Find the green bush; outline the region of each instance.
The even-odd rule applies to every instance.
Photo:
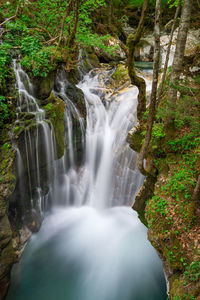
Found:
[[[12,48],[12,46],[6,43],[5,43],[1,45],[0,46],[0,86],[3,85],[4,82],[8,74],[9,70],[9,68],[8,67],[11,61],[11,56],[10,51]]]
[[[46,77],[50,71],[54,69],[54,64],[50,61],[53,54],[54,47],[44,47],[38,51],[34,51],[28,55],[25,56],[21,61],[22,68],[23,66],[27,71],[31,71],[32,72],[34,76]]]
[[[23,55],[29,55],[31,52],[32,56],[33,54],[38,52],[42,47],[42,44],[39,39],[32,36],[28,36],[23,39],[22,38],[21,47],[21,51]]]
[[[4,96],[0,96],[0,127],[2,127],[4,123],[5,119],[6,120],[8,116],[8,108],[6,102],[6,100]]]

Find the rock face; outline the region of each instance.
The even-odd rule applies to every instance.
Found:
[[[47,77],[34,77],[31,79],[34,86],[35,95],[37,99],[43,100],[49,97],[54,86],[57,73],[56,71],[49,73]]]
[[[12,232],[10,224],[7,213],[9,205],[9,199],[12,194],[14,190],[15,184],[14,166],[15,152],[11,147],[12,146],[8,143],[1,144],[0,151],[0,180],[1,178],[0,185],[0,299],[3,299],[6,293],[8,287],[11,268],[15,260],[15,255],[14,250],[12,244]]]
[[[138,61],[153,61],[154,38],[152,34],[148,34],[142,38],[136,50],[135,59]],[[188,56],[195,52],[194,51],[196,47],[200,42],[200,30],[189,30],[186,46],[185,55]],[[166,55],[170,37],[169,34],[163,33],[160,38],[161,44],[161,52],[162,60],[161,65],[163,68],[165,61]],[[177,28],[174,33],[170,56],[169,61],[169,66],[171,66],[173,62],[174,52],[175,54],[176,43],[178,32],[178,28]]]
[[[85,104],[84,95],[82,91],[77,87],[76,86],[75,84],[68,81],[66,86],[65,91],[66,94],[69,98],[75,105],[78,109],[81,115],[85,120],[86,118],[86,108]]]

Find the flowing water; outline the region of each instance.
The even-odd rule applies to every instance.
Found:
[[[13,66],[16,77],[16,86],[19,95],[18,99],[16,124],[18,127],[22,126],[20,122],[25,120],[30,122],[29,126],[27,126],[24,132],[24,141],[18,148],[15,144],[17,155],[18,187],[19,192],[18,196],[21,200],[22,206],[26,196],[25,195],[25,186],[28,185],[28,193],[30,200],[32,209],[37,209],[42,214],[42,207],[45,196],[42,189],[41,178],[41,169],[45,167],[45,174],[42,175],[46,177],[46,183],[51,183],[53,176],[53,164],[57,156],[56,152],[54,131],[51,123],[45,119],[45,111],[39,107],[38,103],[34,95],[34,88],[28,76],[24,71],[19,63],[15,59],[13,62]],[[26,165],[27,173],[26,175],[24,165]]]
[[[12,283],[6,300],[130,300],[162,300],[166,298],[166,286],[161,262],[152,246],[147,239],[147,230],[139,220],[136,213],[131,208],[136,194],[144,179],[138,171],[136,166],[137,154],[129,148],[126,142],[127,133],[134,125],[136,121],[137,89],[132,87],[115,94],[105,92],[105,80],[101,79],[111,76],[111,71],[90,71],[77,86],[84,92],[87,111],[87,127],[85,133],[83,121],[77,109],[66,95],[67,82],[63,73],[58,77],[57,86],[54,92],[68,104],[65,114],[66,148],[65,154],[62,159],[55,161],[54,167],[55,179],[50,188],[48,197],[53,205],[52,210],[46,217],[39,232],[32,236],[24,252],[20,262],[13,268],[12,277]],[[81,142],[85,150],[82,163],[77,164],[75,159],[77,150],[73,138],[73,118],[78,120],[82,137]]]

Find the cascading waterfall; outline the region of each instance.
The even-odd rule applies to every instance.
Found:
[[[87,110],[87,119],[85,161],[83,165],[78,168],[74,161],[74,154],[76,151],[73,144],[72,115],[79,120],[82,136],[84,135],[84,125],[79,113],[75,106],[65,94],[65,88],[67,88],[67,83],[63,72],[57,80],[57,90],[55,93],[67,103],[66,118],[66,143],[69,149],[62,159],[62,172],[55,177],[56,183],[52,189],[53,194],[52,198],[59,199],[60,203],[79,205],[88,205],[101,208],[110,207],[123,204],[132,205],[134,197],[141,185],[143,178],[138,171],[136,166],[137,154],[129,148],[126,142],[126,137],[128,132],[133,126],[136,119],[137,89],[133,88],[115,96],[113,96],[110,102],[107,101],[105,107],[101,99],[101,95],[104,88],[99,80],[99,75],[110,76],[108,71],[102,71],[101,74],[94,75],[92,71],[77,85],[84,92]],[[62,181],[61,187],[58,183],[59,177],[62,177]],[[69,161],[67,169],[64,167],[68,158]],[[81,143],[84,144],[84,139]]]
[[[50,189],[49,197],[54,204],[54,209],[45,219],[39,233],[31,237],[20,262],[13,270],[12,283],[8,294],[7,300],[111,300],[163,300],[166,296],[166,286],[161,263],[154,249],[147,240],[145,226],[138,220],[137,215],[130,207],[134,200],[134,197],[142,183],[143,179],[136,167],[137,154],[128,147],[126,140],[127,133],[134,125],[136,121],[137,91],[136,87],[130,87],[116,94],[105,94],[104,87],[101,77],[110,76],[110,71],[95,70],[84,76],[78,87],[84,92],[87,111],[87,125],[85,138],[82,142],[85,146],[85,156],[82,164],[75,163],[76,150],[73,140],[73,123],[72,116],[78,119],[82,134],[84,133],[83,121],[74,105],[66,95],[67,82],[64,78],[64,71],[58,78],[57,87],[55,93],[67,103],[68,109],[65,114],[66,138],[66,149],[64,157],[56,162],[55,180]]]
[[[17,164],[19,183],[19,197],[23,199],[24,195],[23,189],[26,184],[26,177],[28,180],[29,195],[32,209],[37,209],[42,213],[43,200],[45,195],[42,190],[40,169],[45,165],[45,176],[48,183],[52,182],[53,172],[53,164],[56,158],[56,151],[54,131],[52,125],[45,118],[45,111],[40,108],[34,95],[34,89],[27,74],[22,69],[20,64],[15,59],[13,62],[13,66],[16,77],[16,87],[19,93],[17,111],[17,119],[16,124],[20,124],[21,119],[28,117],[31,121],[31,126],[25,127],[24,140],[25,145],[21,148],[25,148],[25,156],[22,158],[21,150],[15,145],[17,152]],[[26,164],[27,176],[24,173],[24,164]]]

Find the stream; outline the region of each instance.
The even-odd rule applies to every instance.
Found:
[[[49,187],[48,197],[52,205],[51,211],[47,212],[40,231],[31,237],[23,253],[19,263],[13,267],[11,284],[6,300],[163,300],[167,298],[166,291],[166,284],[161,262],[155,250],[147,239],[147,229],[139,220],[137,214],[131,207],[138,191],[144,180],[137,168],[137,154],[130,149],[126,141],[127,134],[136,122],[137,96],[138,92],[136,87],[129,87],[115,94],[105,92],[105,78],[111,76],[111,71],[105,70],[94,70],[84,76],[78,86],[84,93],[87,112],[87,126],[84,130],[84,123],[77,109],[65,93],[67,86],[64,71],[58,77],[54,93],[67,103],[67,108],[65,114],[65,134],[66,148],[64,156],[54,162],[53,169],[54,178]],[[73,117],[79,120],[82,146],[85,149],[83,163],[78,165],[76,161],[76,149],[73,138]],[[46,129],[44,118],[39,121]],[[147,90],[151,83],[148,82]],[[45,206],[40,202],[40,207]]]

